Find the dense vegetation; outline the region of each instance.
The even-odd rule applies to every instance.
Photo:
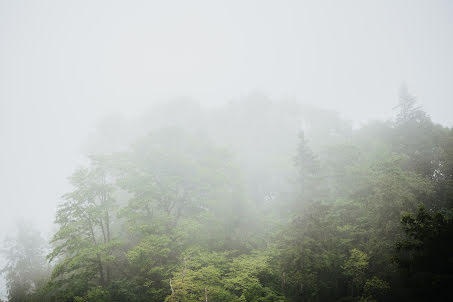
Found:
[[[73,190],[64,195],[56,214],[57,231],[53,236],[48,254],[38,235],[28,228],[20,228],[14,240],[6,242],[4,253],[8,262],[2,271],[6,274],[9,301],[139,302],[244,301],[420,301],[453,298],[449,285],[453,282],[453,130],[434,124],[409,93],[402,91],[396,117],[388,121],[377,121],[355,128],[334,113],[303,106],[293,102],[275,102],[259,95],[221,108],[206,110],[190,102],[180,101],[154,108],[139,121],[127,121],[116,116],[106,120],[87,148],[92,153],[86,166],[76,170],[70,178]],[[52,270],[44,261],[46,252]]]

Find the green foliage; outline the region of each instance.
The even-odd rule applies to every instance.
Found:
[[[74,297],[74,302],[107,302],[111,301],[108,292],[104,290],[100,287],[97,287],[90,289],[84,297],[80,297],[78,296]]]
[[[113,197],[114,186],[109,181],[109,176],[105,162],[101,159],[93,158],[91,167],[79,169],[69,179],[76,190],[63,196],[65,200],[58,208],[56,219],[56,223],[60,225],[60,229],[55,234],[51,242],[54,246],[53,251],[47,256],[50,261],[62,258],[56,266],[52,274],[51,283],[55,291],[63,297],[69,297],[86,292],[93,283],[104,287],[109,285],[111,281],[112,265],[115,259],[112,250],[118,246],[119,242],[112,235],[112,222],[115,206],[115,201]]]
[[[386,296],[388,293],[390,288],[389,283],[376,277],[373,277],[373,278],[366,281],[364,287],[364,291],[363,296],[368,298],[368,300],[375,299],[379,300]]]
[[[369,262],[369,256],[365,253],[357,249],[350,250],[350,255],[343,266],[344,274],[351,278],[351,296],[354,296],[355,291],[354,290],[356,287],[358,290],[359,295],[363,284],[365,280],[366,272]]]
[[[345,274],[350,277],[356,282],[360,285],[364,280],[364,275],[369,263],[369,256],[365,253],[357,249],[350,250],[350,255],[343,267]]]
[[[270,257],[262,253],[256,253],[249,255],[242,255],[238,256],[237,252],[229,253],[217,253],[195,251],[184,258],[183,266],[173,277],[171,286],[174,292],[164,301],[200,301],[207,295],[209,301],[277,301],[284,300],[275,291],[264,284],[267,276],[271,275],[269,263]]]
[[[446,211],[428,211],[421,205],[415,215],[407,214],[402,217],[401,222],[406,238],[396,243],[396,261],[404,273],[404,277],[405,285],[411,289],[415,299],[420,301],[429,297],[453,297],[448,287],[453,282],[453,245],[451,241],[453,234],[453,214],[452,210]]]

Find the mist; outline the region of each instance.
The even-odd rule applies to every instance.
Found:
[[[210,252],[238,251],[248,257],[275,245],[280,252],[285,245],[274,238],[291,233],[289,213],[308,213],[313,200],[349,199],[363,200],[349,192],[356,184],[345,176],[341,191],[334,176],[351,173],[344,165],[353,157],[381,163],[401,155],[401,169],[422,179],[418,185],[401,180],[402,186],[432,188],[417,194],[416,201],[394,213],[398,224],[403,211],[416,213],[416,204],[421,203],[433,210],[450,209],[449,142],[453,118],[453,5],[450,1],[150,1],[4,1],[0,2],[0,184],[0,246],[3,251],[14,233],[26,238],[36,230],[47,245],[41,248],[47,255],[56,246],[49,243],[61,227],[56,221],[57,207],[74,188],[69,178],[79,168],[104,163],[118,179],[131,172],[119,163],[130,161],[139,167],[141,144],[153,150],[157,166],[185,179],[195,178],[202,183],[189,183],[191,195],[209,185],[223,192],[235,192],[233,197],[205,190],[200,202],[227,230],[230,217],[239,217],[243,237],[225,236],[225,247],[209,247]],[[308,176],[300,177],[300,146],[304,143],[319,163],[326,185],[305,196]],[[302,301],[291,292],[290,280],[287,286],[268,286],[275,295],[268,301]],[[402,125],[403,104],[407,103],[423,127]],[[119,207],[127,207],[129,194],[134,194],[133,188],[123,184],[115,196]],[[186,274],[178,268],[187,250],[176,256],[180,261],[162,280]],[[47,278],[56,263],[39,267],[39,278]],[[204,196],[228,204],[230,198],[233,210],[214,206]],[[441,162],[438,170],[420,170],[426,158],[427,162]],[[189,150],[187,155],[172,152],[165,158],[158,148]],[[123,238],[126,227],[119,224],[127,218],[121,217],[116,222],[118,238]],[[304,274],[292,274],[281,266],[276,270],[298,281]],[[2,281],[0,297],[8,300],[7,281]],[[201,232],[204,237],[199,242],[211,242],[215,236]],[[175,288],[166,287],[155,285],[160,290],[172,295]],[[390,273],[382,273],[379,278],[391,284]],[[433,173],[443,173],[441,186]],[[376,182],[391,179],[387,176],[376,176]],[[211,170],[204,172],[204,157]],[[7,262],[7,252],[0,260],[0,265]],[[352,293],[338,291],[335,298]],[[429,157],[420,159],[414,149]],[[337,301],[321,295],[320,301]],[[425,137],[411,136],[413,132],[424,133]],[[33,231],[18,227],[31,224]],[[279,259],[291,259],[283,251]],[[414,141],[407,142],[400,138],[406,135]],[[245,301],[255,301],[243,292]],[[310,230],[302,224],[293,228]],[[160,292],[156,300],[167,297]],[[178,174],[185,167],[188,174]],[[225,165],[216,162],[225,159]],[[76,295],[87,294],[81,290]]]

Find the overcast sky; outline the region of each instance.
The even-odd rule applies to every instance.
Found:
[[[394,1],[283,1],[213,1],[38,1],[0,0],[0,238],[10,226],[15,218],[31,219],[48,230],[54,215],[55,204],[67,189],[66,179],[80,160],[80,146],[99,117],[112,112],[136,114],[154,101],[179,96],[187,96],[206,104],[218,104],[257,91],[279,98],[290,97],[325,108],[334,109],[358,123],[373,118],[389,118],[396,103],[399,85],[405,82],[434,121],[453,126],[453,1]]]

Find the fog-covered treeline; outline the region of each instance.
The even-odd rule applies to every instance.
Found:
[[[191,100],[179,100],[154,106],[139,118],[111,116],[100,122],[98,129],[84,147],[90,155],[85,166],[77,168],[68,180],[74,188],[63,196],[55,217],[57,229],[47,246],[33,228],[24,223],[5,243],[2,252],[7,262],[2,271],[7,279],[8,301],[116,301],[403,301],[423,301],[452,296],[449,286],[453,281],[452,243],[453,227],[453,130],[434,123],[404,88],[394,115],[386,121],[373,121],[356,128],[333,112],[302,105],[295,101],[277,101],[258,94],[216,108],[205,108]]]

